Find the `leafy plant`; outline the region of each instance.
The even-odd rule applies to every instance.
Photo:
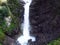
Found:
[[[2,45],[2,43],[0,43],[0,45]]]
[[[54,40],[47,44],[50,45],[60,45],[60,38],[56,39],[58,40]]]
[[[5,36],[5,34],[4,34],[2,29],[0,29],[0,41],[2,42],[4,40]]]
[[[11,33],[13,29],[17,27],[19,25],[19,21],[18,16],[19,18],[20,12],[19,13],[20,9],[22,9],[21,5],[22,7],[22,5],[19,4],[18,0],[8,0],[6,4],[4,3],[0,4],[0,42],[2,42],[4,39],[6,35],[4,34],[7,32]],[[11,16],[12,20],[11,21],[11,25],[8,27],[7,27],[5,19],[5,17],[9,17],[7,16]],[[0,44],[1,45],[3,44],[0,43]]]
[[[10,10],[14,16],[19,17],[20,14],[20,10],[23,9],[21,4],[20,4],[19,0],[8,0],[8,6]]]

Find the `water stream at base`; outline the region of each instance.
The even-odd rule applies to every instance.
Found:
[[[30,36],[30,32],[29,34],[30,29],[29,18],[29,7],[32,1],[33,0],[22,0],[25,2],[24,9],[25,9],[24,13],[24,17],[23,28],[22,26],[23,30],[23,35],[22,35],[16,40],[22,45],[27,45],[28,41],[28,40],[32,39],[32,41],[35,41],[35,37]]]

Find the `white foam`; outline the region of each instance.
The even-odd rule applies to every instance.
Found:
[[[32,39],[32,41],[35,41],[35,37],[30,36],[30,32],[29,34],[30,30],[30,26],[29,21],[29,7],[32,1],[33,0],[23,0],[26,4],[24,6],[25,10],[24,13],[24,17],[23,28],[22,27],[23,31],[23,35],[18,38],[17,41],[20,41],[18,42],[22,45],[27,45],[28,41],[28,40]]]

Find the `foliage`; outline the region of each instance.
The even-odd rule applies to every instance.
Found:
[[[1,42],[0,45],[2,45]]]
[[[21,8],[22,10],[22,6],[19,1],[20,0],[8,0],[8,6],[10,9],[10,10],[14,16],[19,17],[20,13]]]
[[[48,45],[60,45],[60,38],[59,38],[56,40],[51,41]]]
[[[5,22],[4,17],[7,17],[8,16],[8,12],[6,7],[4,6],[0,6],[0,41],[4,40],[5,36],[4,31],[3,30],[5,26]]]
[[[5,35],[2,30],[1,28],[0,30],[0,41],[1,43],[3,39],[4,40]]]
[[[20,15],[20,9],[22,9],[22,5],[17,1],[19,0],[8,0],[7,3],[0,3],[0,42],[2,42],[4,39],[6,35],[5,34],[6,32],[11,33],[12,31],[12,29],[13,31],[15,27],[16,28],[19,24],[19,18],[18,18]],[[8,27],[7,27],[5,19],[5,17],[9,17],[7,16],[11,16],[12,21],[11,19],[11,25]],[[1,45],[3,44],[0,43],[0,44]]]
[[[1,7],[0,12],[0,26],[3,26],[5,24],[4,17],[7,17],[8,16],[8,12],[6,7],[4,6],[0,6]]]
[[[18,26],[18,21],[17,19],[18,15],[21,15],[19,14],[21,13],[18,14],[18,10],[17,12],[17,14],[15,10],[19,8],[20,10],[21,6],[20,8],[21,4],[20,6],[17,0],[8,0],[8,3],[4,4],[0,4],[0,41],[4,40],[5,36],[4,32],[5,33],[7,31],[11,32],[12,30]],[[12,19],[11,24],[9,27],[7,27],[6,22],[4,18],[9,16],[10,15]],[[13,13],[13,14],[12,15],[12,13]],[[17,16],[17,17],[16,18],[16,16]],[[0,43],[0,45],[1,45],[1,44]]]

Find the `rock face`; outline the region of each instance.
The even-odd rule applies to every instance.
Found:
[[[30,7],[30,23],[32,27],[31,31],[31,35],[35,36],[36,38],[36,42],[30,44],[33,45],[47,45],[48,41],[49,43],[50,41],[55,39],[59,37],[60,35],[60,20],[59,22],[60,16],[60,5],[59,7],[60,1],[58,0],[33,0]]]
[[[4,41],[3,40],[3,45],[15,45],[15,40],[7,36],[6,37]]]

